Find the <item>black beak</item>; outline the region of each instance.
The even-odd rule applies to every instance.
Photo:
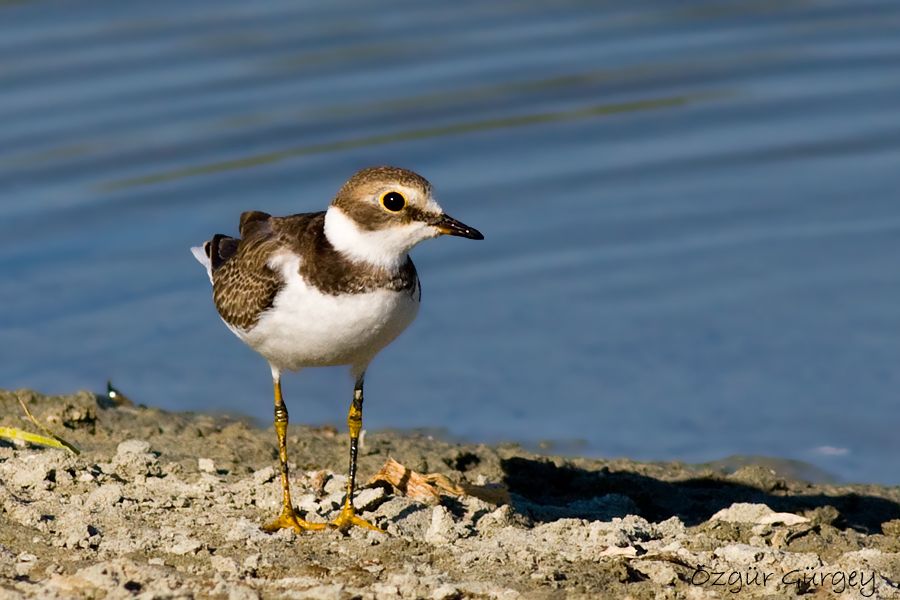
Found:
[[[430,224],[434,226],[443,234],[467,238],[477,240],[483,240],[484,236],[479,231],[464,224],[445,214],[437,217]]]

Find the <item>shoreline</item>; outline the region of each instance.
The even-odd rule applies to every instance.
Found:
[[[359,460],[360,481],[365,484],[391,457],[416,473],[441,475],[465,492],[416,499],[389,485],[364,486],[356,498],[362,515],[388,532],[261,533],[259,526],[277,514],[280,501],[274,431],[240,418],[105,404],[88,392],[52,397],[20,390],[36,419],[83,450],[81,454],[0,441],[0,589],[14,597],[214,597],[244,599],[275,597],[344,598],[518,598],[624,596],[639,598],[820,593],[900,599],[900,485],[809,483],[752,464],[727,475],[708,467],[671,463],[537,455],[515,444],[467,444],[410,432],[370,432],[364,437]],[[294,503],[314,522],[333,518],[344,494],[347,436],[331,427],[290,426],[287,438]],[[30,430],[14,392],[0,391],[0,425]],[[474,489],[504,490],[505,495],[484,495]]]

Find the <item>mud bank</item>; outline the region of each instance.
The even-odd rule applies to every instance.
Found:
[[[264,534],[258,526],[278,513],[280,503],[274,433],[238,419],[166,412],[151,408],[107,406],[90,392],[52,398],[28,391],[0,393],[0,425],[33,430],[19,406],[18,393],[38,420],[82,449],[81,455],[0,440],[0,597],[55,598],[456,598],[674,598],[786,596],[900,598],[900,487],[811,485],[754,465],[729,474],[676,463],[646,463],[537,456],[514,445],[489,446],[448,443],[423,435],[369,432],[363,439],[359,470],[364,482],[391,457],[420,473],[441,473],[454,482],[475,485],[502,484],[509,496],[491,502],[469,495],[445,495],[436,503],[410,498],[385,485],[363,489],[357,504],[386,534],[366,531]],[[295,504],[313,521],[333,518],[342,499],[346,461],[346,436],[332,429],[290,426],[289,443]]]

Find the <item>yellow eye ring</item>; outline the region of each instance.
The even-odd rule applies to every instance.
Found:
[[[406,205],[406,199],[401,193],[394,191],[388,191],[380,196],[379,201],[382,207],[389,212],[400,212]]]

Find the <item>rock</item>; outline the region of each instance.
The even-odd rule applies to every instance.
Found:
[[[635,565],[640,572],[644,573],[650,580],[659,585],[668,586],[675,585],[678,580],[678,574],[672,565],[666,562],[656,561],[642,561]]]
[[[673,516],[666,520],[656,524],[656,528],[662,538],[673,538],[678,539],[683,538],[686,534],[686,529],[684,523],[677,517]]]
[[[459,538],[455,533],[455,524],[452,517],[449,512],[445,507],[439,505],[433,508],[430,526],[425,535],[425,541],[434,544],[443,544],[451,542]]]
[[[826,505],[814,509],[805,513],[810,522],[811,525],[832,525],[841,518],[840,512],[834,506]],[[896,534],[900,535],[900,526]],[[900,520],[897,520],[898,524],[900,524]]]
[[[254,541],[262,541],[268,539],[269,535],[262,531],[259,523],[253,522],[243,517],[223,524],[226,540],[231,541],[239,541],[243,540]]]
[[[876,548],[865,548],[861,550],[843,553],[837,562],[847,570],[867,571],[871,573],[874,571],[884,574],[891,573],[896,573],[899,558],[898,553],[886,552]]]
[[[236,575],[239,571],[238,563],[233,559],[229,557],[216,555],[211,557],[210,561],[213,569],[218,573]]]
[[[21,490],[30,489],[47,489],[49,486],[46,481],[47,472],[42,469],[36,469],[29,465],[23,465],[23,467],[16,470],[10,479],[10,483],[15,487]]]
[[[302,494],[294,499],[294,504],[303,513],[321,516],[321,507],[313,494]]]
[[[68,576],[61,575],[50,580],[52,593],[44,594],[53,597],[101,597],[113,599],[134,597],[140,591],[144,597],[174,597],[192,595],[186,594],[177,577],[159,567],[137,564],[127,559],[116,559],[109,561],[100,561],[83,568]]]
[[[764,525],[776,524],[795,525],[809,522],[809,519],[801,516],[790,513],[772,513],[770,514],[761,516],[756,522],[757,524]]]
[[[758,564],[766,558],[768,553],[770,556],[772,552],[764,548],[757,547],[746,544],[733,544],[716,549],[714,552],[716,556],[729,563],[736,565],[751,565]],[[772,556],[767,557],[771,560]]]
[[[197,552],[202,548],[203,544],[196,539],[185,536],[180,536],[176,539],[175,543],[166,549],[169,553],[179,555],[195,554]]]
[[[398,586],[392,584],[377,582],[371,586],[376,598],[381,599],[400,598],[401,596],[400,590]]]
[[[393,496],[379,506],[374,515],[365,515],[371,520],[376,520],[380,515],[386,522],[386,531],[392,535],[407,536],[422,540],[431,523],[431,506],[402,496]]]
[[[252,476],[252,480],[255,485],[262,485],[274,481],[275,477],[275,470],[271,465],[254,472]]]
[[[480,532],[488,533],[510,526],[517,522],[517,516],[510,505],[503,505],[480,518],[477,522],[477,526]]]
[[[817,555],[810,553],[799,553],[787,552],[778,556],[778,566],[785,572],[795,571],[802,572],[809,572],[822,566],[823,562]]]
[[[727,479],[731,481],[748,485],[762,490],[768,492],[786,489],[786,481],[781,477],[772,469],[759,465],[749,465],[741,468],[728,476]]]
[[[96,412],[93,406],[81,404],[67,403],[61,412],[60,416],[62,424],[67,428],[71,429],[86,428],[93,432],[97,421]]]
[[[462,593],[456,586],[449,584],[443,584],[433,590],[431,596],[432,600],[456,600],[462,597]]]
[[[754,523],[760,518],[766,515],[772,514],[774,511],[765,504],[739,503],[734,503],[727,508],[720,510],[710,517],[710,520],[719,520],[728,522],[743,523]]]
[[[332,473],[325,482],[323,489],[324,493],[330,495],[346,493],[347,483],[347,477],[342,475]]]
[[[23,453],[18,459],[11,460],[5,463],[0,463],[0,481],[8,482],[15,488],[22,490],[28,489],[37,490],[48,490],[55,486],[54,481],[58,472],[73,464],[65,455],[56,451],[39,451]]]
[[[151,452],[151,446],[149,442],[137,439],[130,439],[120,443],[117,448],[117,456],[132,454],[142,455]]]
[[[245,557],[242,563],[243,568],[248,571],[254,571],[259,568],[261,555],[259,553],[255,553],[249,555]]]
[[[647,542],[662,537],[656,527],[641,517],[634,515],[630,515],[624,518],[616,518],[611,521],[593,521],[589,523],[572,519],[562,520],[555,522],[559,528],[567,525],[576,531],[581,531],[591,546],[598,548],[613,546],[621,548],[632,547],[639,543]]]
[[[112,463],[112,467],[116,474],[126,480],[137,477],[160,476],[162,472],[157,455],[151,451],[150,443],[143,440],[131,439],[120,443],[117,448],[117,452]]]
[[[345,491],[336,491],[318,501],[319,511],[323,514],[327,514],[333,511],[335,511],[342,507],[345,496]]]
[[[6,578],[11,579],[17,575],[13,566],[17,561],[17,556],[4,545],[0,544],[0,578]]]
[[[27,577],[29,574],[37,564],[37,556],[27,552],[23,552],[15,557],[15,568],[16,576],[21,577]]]
[[[215,474],[216,472],[216,468],[213,460],[208,458],[198,458],[198,469],[202,472],[206,473]]]
[[[451,543],[462,537],[468,537],[472,532],[467,526],[456,522],[448,509],[441,505],[432,507],[430,526],[425,533],[425,541],[432,544],[439,545]]]
[[[102,538],[101,532],[95,524],[85,521],[88,515],[72,511],[63,513],[53,521],[57,536],[55,540],[56,545],[72,549],[95,547],[99,544]],[[92,519],[96,517],[90,515]]]
[[[608,547],[599,554],[600,556],[607,557],[616,556],[633,557],[637,556],[637,549],[632,546],[623,546],[613,545]]]
[[[358,492],[354,498],[354,504],[357,510],[362,511],[373,511],[387,499],[387,494],[383,487],[373,487],[371,488],[366,488]]]
[[[100,486],[91,492],[88,496],[85,502],[85,507],[91,510],[107,510],[120,501],[123,497],[122,485],[115,483],[108,483]]]
[[[258,600],[260,597],[256,591],[246,586],[240,585],[230,586],[228,593],[228,600]]]
[[[882,531],[884,535],[891,536],[896,538],[900,538],[900,519],[895,519],[882,523]]]
[[[807,518],[790,513],[777,513],[764,504],[742,503],[734,503],[730,507],[720,510],[709,519],[735,523],[751,523],[761,525],[781,524],[792,525],[809,522]]]
[[[340,600],[342,596],[343,584],[337,583],[333,584],[328,584],[311,587],[303,591],[303,593],[298,597],[320,600]]]

